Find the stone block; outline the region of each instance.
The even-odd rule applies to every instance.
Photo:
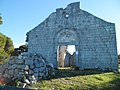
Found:
[[[4,70],[8,68],[9,67],[9,63],[7,62],[5,62],[1,67],[2,70]]]
[[[29,74],[32,75],[30,74],[34,74],[33,70],[29,70]]]
[[[16,56],[12,56],[11,55],[10,60],[15,60],[19,58]]]
[[[34,65],[38,64],[39,63],[37,59],[34,60]]]
[[[48,69],[46,69],[45,74],[46,78],[48,75]]]
[[[46,68],[43,67],[39,68],[39,71],[42,73],[45,69]]]
[[[25,64],[28,65],[33,65],[33,60],[25,60]]]
[[[14,74],[14,70],[12,69],[10,70],[9,71],[9,75],[13,75]]]
[[[2,73],[0,73],[0,79],[2,77]]]
[[[38,73],[39,72],[39,68],[34,68],[33,72],[34,70],[34,73]]]
[[[3,78],[8,78],[10,76],[7,74],[2,75],[5,77]]]
[[[17,65],[18,70],[19,69],[21,69],[26,66],[24,65]]]
[[[29,70],[29,66],[27,65],[18,65],[17,68],[23,70]]]
[[[39,63],[41,68],[42,67],[44,66],[44,63],[43,62]]]
[[[27,64],[24,69],[27,70],[29,70],[29,66]]]
[[[19,59],[21,60],[22,59],[22,55],[19,55],[18,58]]]
[[[18,74],[18,69],[15,69],[14,72],[14,74]]]
[[[35,67],[39,68],[41,66],[39,65],[41,64],[37,63],[36,62]]]
[[[27,71],[25,71],[24,74],[28,75],[30,73]]]
[[[14,65],[9,66],[9,69],[13,69],[17,68],[17,64],[12,64]]]
[[[29,80],[32,81],[36,81],[36,79],[34,75],[30,76],[29,75]]]
[[[18,64],[23,64],[24,63],[24,59],[17,59],[16,62]]]
[[[44,73],[41,73],[40,71],[39,76],[43,77],[41,76],[44,76]]]
[[[22,75],[26,74],[23,72],[18,72],[18,74]]]
[[[29,65],[30,69],[34,69],[35,66],[32,64]]]
[[[30,84],[30,81],[27,79],[25,79],[24,82],[28,84]]]
[[[34,73],[34,76],[37,77],[38,77],[38,73]]]
[[[4,72],[5,74],[9,74],[9,70],[7,68]]]

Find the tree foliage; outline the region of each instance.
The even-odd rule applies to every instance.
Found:
[[[120,65],[120,53],[118,56],[118,61]]]
[[[118,59],[120,59],[120,53],[118,56]]]
[[[2,24],[2,17],[0,15],[0,24]]]
[[[15,48],[12,54],[12,56],[17,56],[24,52],[27,52],[28,48],[28,45],[22,45],[20,46],[18,47],[20,48]]]
[[[4,63],[10,56],[14,49],[14,46],[12,40],[8,37],[4,35],[1,33],[0,34],[0,64]]]

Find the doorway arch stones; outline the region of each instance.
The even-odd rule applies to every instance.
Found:
[[[80,42],[79,38],[79,34],[76,29],[72,29],[66,28],[65,29],[59,30],[56,34],[54,38],[54,63],[53,63],[56,68],[58,67],[57,56],[57,54],[58,46],[67,45],[75,45],[76,53],[76,57],[74,58],[76,58],[75,62],[75,66],[79,66],[79,48],[80,50],[79,45],[79,40]]]

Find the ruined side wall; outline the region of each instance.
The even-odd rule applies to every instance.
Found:
[[[40,80],[43,79],[49,78],[50,75],[52,75],[54,68],[53,70],[53,65],[49,63],[40,55],[36,55],[30,54],[26,52],[25,54],[25,52],[20,55],[18,56],[13,56],[9,59],[11,60],[9,60],[0,66],[0,79],[4,84],[9,83],[12,81],[18,80],[22,82],[21,83],[31,84],[31,85],[35,83],[35,82]]]

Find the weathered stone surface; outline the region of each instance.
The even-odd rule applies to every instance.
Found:
[[[44,73],[39,73],[39,74],[41,77],[44,76]]]
[[[19,69],[23,69],[27,66],[23,65],[17,65],[17,68]]]
[[[37,59],[34,60],[34,65],[38,64],[39,63]]]
[[[17,68],[17,64],[14,64],[10,66],[9,69],[13,69]]]
[[[114,71],[114,70],[118,70],[118,65],[117,50],[116,41],[115,24],[113,23],[107,22],[83,10],[79,8],[79,2],[74,2],[76,3],[69,4],[66,8],[56,9],[56,12],[53,13],[49,15],[50,16],[46,19],[40,24],[27,33],[28,43],[28,51],[29,53],[33,53],[42,54],[46,59],[46,61],[50,62],[57,68],[59,64],[58,63],[57,57],[58,53],[58,47],[64,45],[75,45],[76,52],[75,53],[75,64],[73,64],[81,69],[85,69],[98,68],[104,70],[108,68]],[[105,66],[101,66],[101,64],[103,65]],[[107,64],[105,62],[106,60]],[[97,62],[97,67],[96,65]]]
[[[12,68],[10,71],[9,69],[9,74],[7,75],[13,75],[14,74],[14,70]]]
[[[29,70],[29,75],[34,74],[33,70]]]
[[[29,72],[27,71],[23,72],[26,74],[29,74]]]
[[[16,60],[19,59],[15,56],[12,56],[11,55],[10,60]]]
[[[15,69],[14,73],[15,75],[18,74],[18,69]]]
[[[36,80],[36,77],[40,76],[38,74],[38,73],[39,72],[35,73],[34,74]]]
[[[35,56],[31,54],[30,55],[28,54],[21,54],[19,58],[17,57],[16,57],[9,58],[14,60],[8,60],[8,62],[6,62],[2,65],[0,67],[0,79],[9,78],[13,80],[16,79],[20,79],[18,80],[22,79],[21,84],[25,84],[24,83],[32,85],[37,81],[41,80],[44,77],[46,77],[50,74],[45,74],[52,71],[52,70],[49,66],[49,70],[45,70],[48,69],[47,64],[49,64],[49,63],[45,61],[46,60],[41,57],[43,56],[35,55]],[[23,58],[24,57],[26,58]],[[40,73],[42,74],[39,74]]]
[[[21,64],[25,63],[24,62],[24,59],[18,59],[17,58],[16,63]]]
[[[26,82],[24,83],[30,84],[30,81],[27,79],[23,80]]]
[[[20,55],[19,54],[18,59],[22,59],[22,55]]]
[[[25,64],[28,65],[33,65],[33,60],[25,60]]]
[[[29,80],[34,81],[36,80],[35,76],[33,75],[31,76],[29,76]]]
[[[0,79],[2,77],[2,73],[0,73]]]
[[[10,77],[8,75],[10,74],[4,74],[3,76],[6,78]]]
[[[39,65],[41,64],[37,63],[36,62],[35,67],[39,68],[41,66]]]
[[[33,72],[34,71],[36,73],[40,72],[39,71],[39,68],[34,68]]]
[[[9,65],[10,64],[14,64],[15,63],[15,59],[10,59]]]
[[[24,75],[24,72],[19,72],[20,75]]]
[[[29,70],[29,65],[26,65],[24,69],[25,70]]]
[[[18,73],[17,76],[18,79],[20,79],[24,76],[23,75]]]
[[[41,72],[42,72],[46,69],[43,67],[42,67],[38,70]]]
[[[29,67],[31,68],[29,69],[33,69],[35,67],[32,63]]]

